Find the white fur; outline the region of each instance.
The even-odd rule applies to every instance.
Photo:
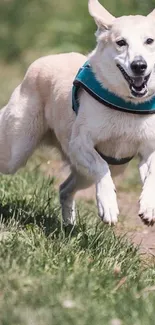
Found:
[[[100,156],[95,149],[96,147],[107,156],[121,158],[138,155],[140,159],[140,171],[143,187],[140,199],[140,215],[145,223],[151,225],[155,222],[155,202],[154,198],[155,188],[155,115],[137,115],[116,111],[102,105],[85,92],[81,90],[79,112],[77,117],[72,109],[71,91],[74,78],[79,68],[86,60],[85,56],[75,53],[69,53],[50,56],[39,59],[31,65],[21,85],[16,88],[8,103],[0,112],[0,173],[13,173],[26,163],[27,159],[42,141],[46,144],[47,134],[53,145],[58,146],[70,164],[72,172],[68,179],[60,186],[60,199],[64,223],[75,223],[75,209],[74,196],[77,190],[87,187],[94,183],[96,184],[96,195],[99,214],[102,220],[110,224],[115,224],[119,213],[117,204],[115,188],[111,175],[121,174],[126,166],[109,166]],[[98,26],[97,41],[96,49],[90,54],[89,59],[97,79],[107,88],[127,101],[136,102],[143,102],[155,95],[155,43],[146,46],[145,41],[148,37],[155,39],[155,12],[146,17],[140,16],[131,16],[116,18],[110,14],[95,0],[89,0],[89,9]],[[132,72],[130,66],[133,59],[139,55],[143,56],[148,66],[146,74],[151,73],[147,88],[147,95],[140,99],[134,98],[130,91],[128,84],[115,64],[120,63],[128,74],[132,76]],[[120,49],[115,42],[122,37],[126,39],[128,45]]]

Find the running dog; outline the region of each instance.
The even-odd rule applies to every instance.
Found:
[[[138,156],[140,163],[139,168],[143,187],[139,202],[140,206],[139,215],[145,224],[153,225],[155,221],[155,10],[147,16],[126,16],[115,18],[96,0],[89,0],[89,12],[94,19],[98,28],[96,33],[97,43],[96,47],[88,57],[77,53],[61,54],[43,57],[34,62],[29,68],[22,82],[14,91],[8,103],[0,112],[0,172],[4,174],[12,174],[25,164],[36,148],[43,142],[49,141],[49,137],[52,144],[59,148],[71,166],[71,173],[67,180],[60,186],[60,199],[64,224],[75,224],[75,208],[74,195],[78,190],[89,187],[92,183],[96,185],[96,196],[99,216],[108,225],[116,224],[119,212],[117,203],[116,192],[112,176],[123,172],[129,162],[134,156]]]

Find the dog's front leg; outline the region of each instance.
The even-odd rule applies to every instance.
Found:
[[[143,189],[140,198],[139,203],[140,201],[140,206],[139,215],[144,223],[149,226],[151,225],[152,226],[155,222],[155,152],[152,153],[152,154],[144,156],[141,160],[139,170],[140,170],[140,174],[143,185]]]
[[[77,135],[73,134],[70,143],[70,151],[69,153],[71,162],[81,174],[85,175],[86,177],[94,182],[96,186],[96,196],[99,215],[102,220],[106,223],[111,225],[117,223],[117,217],[119,212],[117,203],[115,187],[111,176],[108,164],[103,160],[94,148],[94,144],[89,134],[83,133],[81,131],[75,134]]]

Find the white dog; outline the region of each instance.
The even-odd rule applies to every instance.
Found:
[[[126,166],[125,162],[138,155],[140,159],[140,173],[143,186],[142,193],[140,197],[140,215],[145,224],[152,225],[155,221],[155,113],[154,105],[155,87],[155,11],[146,17],[142,16],[127,16],[116,18],[106,11],[97,0],[89,0],[89,12],[93,16],[98,27],[97,35],[97,46],[88,58],[80,54],[75,53],[54,55],[42,58],[34,62],[30,67],[22,83],[14,91],[8,103],[0,112],[0,172],[6,174],[12,174],[24,165],[33,152],[42,141],[46,143],[47,135],[50,136],[51,142],[61,150],[71,166],[71,176],[60,186],[60,199],[64,224],[75,224],[75,211],[74,196],[77,190],[87,187],[94,183],[96,184],[96,195],[99,215],[103,221],[109,224],[115,224],[119,213],[114,185],[111,174],[120,174]],[[73,111],[72,102],[72,85],[78,70],[87,60],[93,76],[105,93],[109,90],[110,98],[119,100],[123,103],[121,108],[113,103],[101,103],[82,87],[78,93],[78,99],[79,105],[77,114]]]

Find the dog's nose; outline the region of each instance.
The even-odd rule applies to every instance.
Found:
[[[147,68],[147,64],[145,60],[141,57],[136,57],[138,58],[135,58],[133,62],[131,64],[131,68],[135,75],[139,76],[143,74],[144,74],[144,73]]]

